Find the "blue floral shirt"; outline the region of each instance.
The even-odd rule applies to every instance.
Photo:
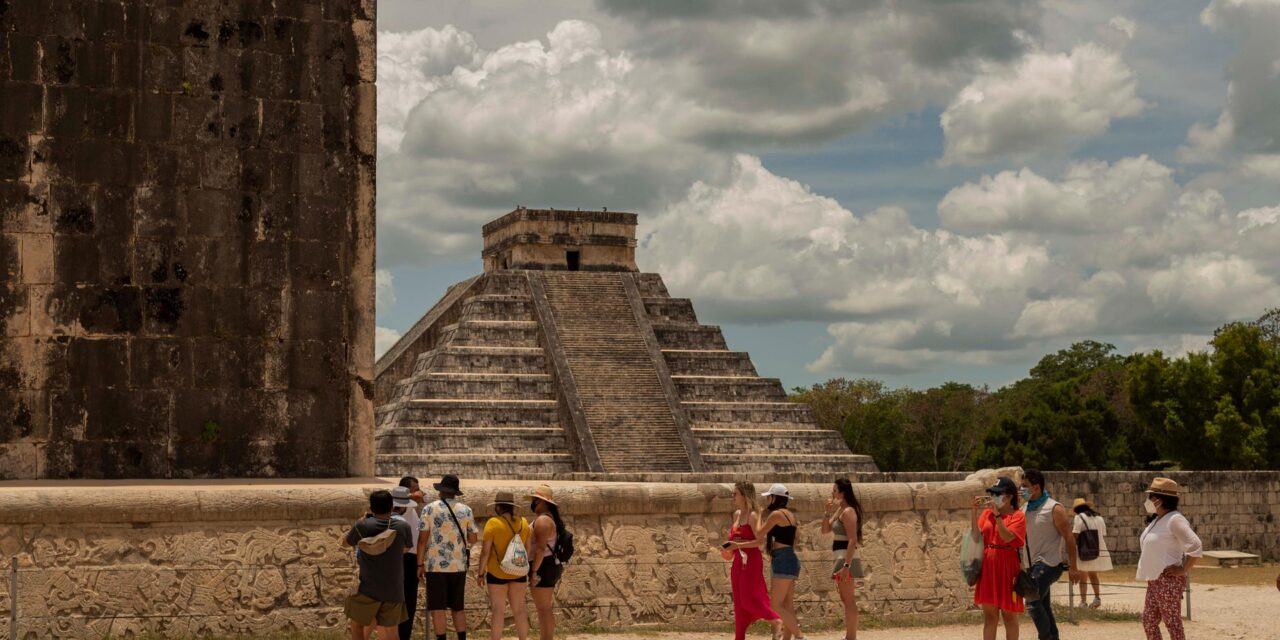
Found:
[[[466,540],[468,535],[478,535],[478,531],[471,508],[451,498],[449,502],[458,521],[456,525],[443,500],[437,500],[424,507],[422,517],[424,528],[429,527],[430,531],[427,542],[427,553],[425,561],[426,572],[464,572],[467,568],[464,553],[468,547]],[[460,532],[458,524],[463,528]]]

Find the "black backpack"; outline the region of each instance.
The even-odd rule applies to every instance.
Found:
[[[1076,535],[1077,554],[1080,560],[1088,561],[1097,559],[1100,555],[1100,545],[1098,531],[1091,529],[1083,515],[1078,515],[1085,530]]]
[[[573,534],[566,528],[563,532],[559,533],[552,551],[557,560],[562,564],[567,564],[575,552]]]

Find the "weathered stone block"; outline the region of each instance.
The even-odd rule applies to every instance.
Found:
[[[15,136],[20,136],[40,130],[43,99],[43,86],[32,83],[11,83],[6,89],[5,100],[0,106],[0,133]]]
[[[52,441],[83,440],[106,442],[131,442],[138,441],[163,442],[168,436],[172,408],[170,391],[128,389],[122,385],[118,388],[86,388],[53,392],[52,417]]]
[[[0,337],[30,336],[30,318],[31,318],[28,287],[21,285],[4,283],[0,285]]]
[[[192,365],[192,381],[195,388],[226,389],[254,389],[263,387],[263,354],[258,339],[222,338],[202,338],[189,340]]]
[[[134,338],[129,341],[129,386],[133,388],[182,388],[191,385],[191,357],[187,341],[171,338]]]

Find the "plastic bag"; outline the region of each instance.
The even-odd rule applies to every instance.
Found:
[[[985,546],[980,531],[972,529],[961,539],[960,556],[960,567],[966,583],[972,587],[978,583],[981,572]]]

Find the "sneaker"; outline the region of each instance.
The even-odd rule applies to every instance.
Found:
[[[1095,597],[1093,601],[1090,606],[1090,608],[1097,609],[1101,607],[1102,603],[1099,597]]]

